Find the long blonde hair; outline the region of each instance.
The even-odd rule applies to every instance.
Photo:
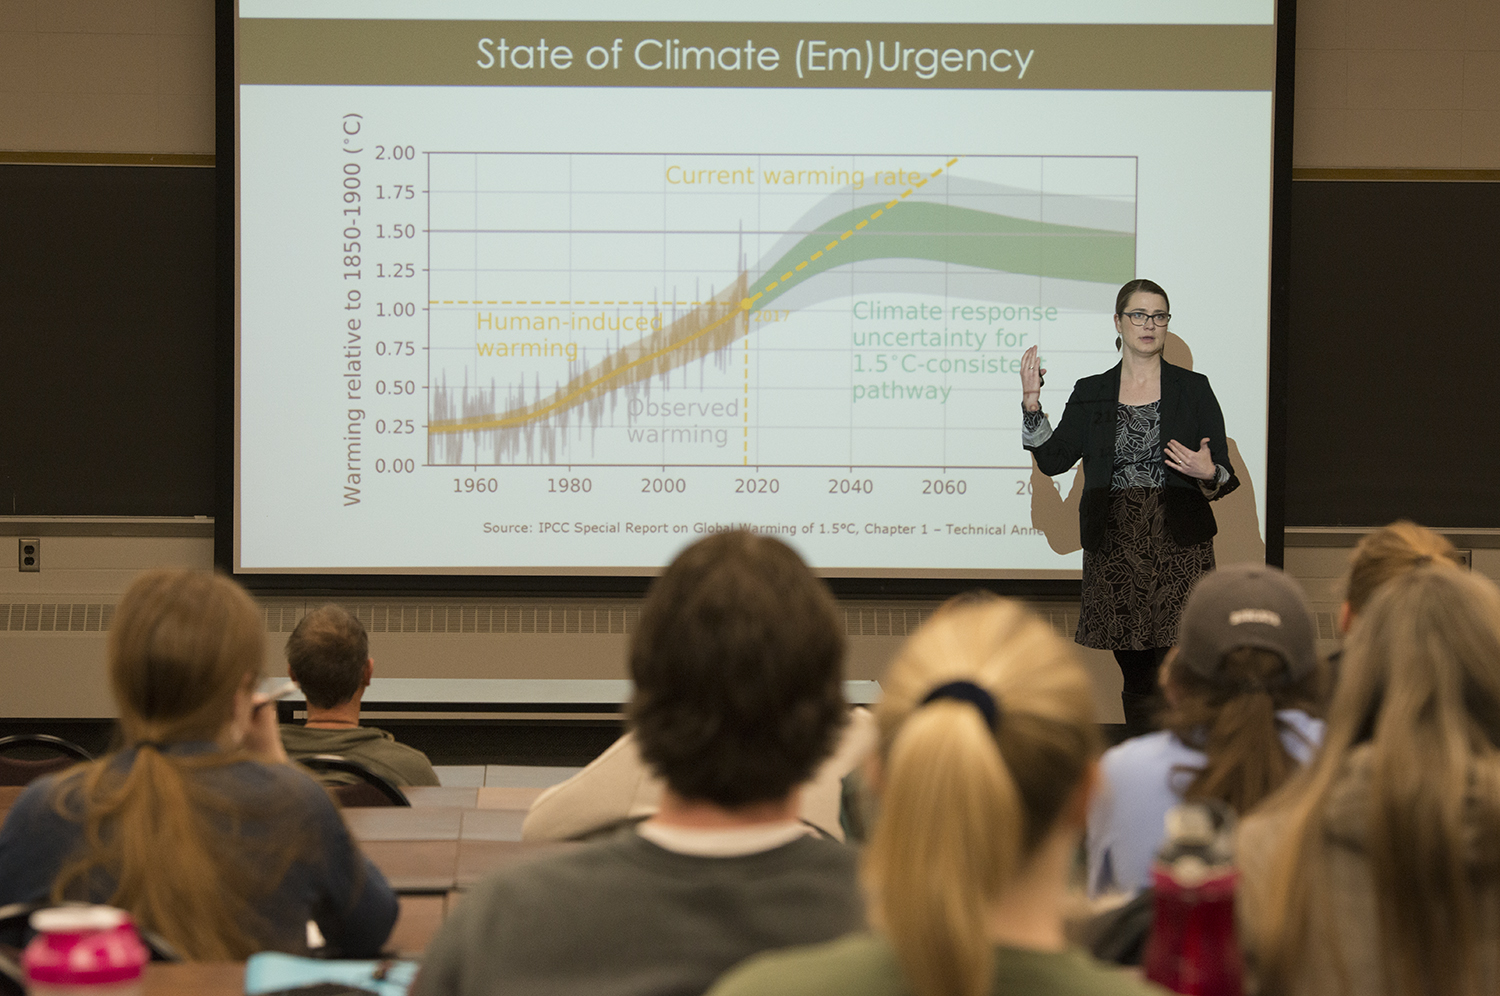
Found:
[[[54,884],[53,899],[83,897],[101,873],[115,884],[110,903],[130,911],[138,923],[160,934],[186,957],[201,960],[242,959],[264,946],[273,930],[254,914],[251,899],[272,890],[305,842],[281,840],[256,845],[233,833],[243,816],[233,800],[209,788],[197,776],[208,769],[246,759],[242,752],[168,753],[172,744],[217,740],[233,721],[236,693],[260,677],[263,655],[263,622],[255,603],[241,587],[223,576],[184,570],[156,570],[140,576],[121,599],[108,637],[108,667],[126,749],[136,749],[128,767],[114,755],[75,770],[61,780],[56,800],[59,811],[84,823],[85,852],[64,868]]]
[[[1364,851],[1374,886],[1379,932],[1379,954],[1388,992],[1479,994],[1481,945],[1495,943],[1479,929],[1480,896],[1496,887],[1493,879],[1483,889],[1471,876],[1476,847],[1489,867],[1500,866],[1500,591],[1491,583],[1438,559],[1384,582],[1357,619],[1346,646],[1344,672],[1333,699],[1321,755],[1266,806],[1286,816],[1286,827],[1268,873],[1264,908],[1274,912],[1259,940],[1268,992],[1287,991],[1314,960],[1330,958],[1348,990],[1348,972],[1331,940],[1330,882],[1326,854],[1330,797],[1357,751],[1369,774],[1367,838]]]
[[[875,926],[888,937],[917,996],[979,996],[989,990],[993,948],[986,934],[986,911],[1011,884],[1053,826],[1102,749],[1089,681],[1067,643],[1016,602],[997,601],[942,610],[907,641],[882,681],[883,697],[876,711],[882,763],[880,815],[865,855],[863,872]],[[981,711],[967,702],[944,699],[921,705],[932,688],[954,681],[969,681],[987,691],[997,703],[1000,718],[993,733]]]
[[[1353,551],[1346,581],[1346,600],[1352,613],[1360,613],[1378,588],[1394,577],[1434,560],[1446,560],[1456,564],[1460,563],[1457,551],[1446,537],[1404,518],[1391,523],[1363,537]]]

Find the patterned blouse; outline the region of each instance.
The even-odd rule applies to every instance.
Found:
[[[1160,436],[1159,400],[1140,406],[1120,405],[1116,428],[1115,459],[1110,490],[1138,487],[1160,488],[1165,485],[1164,449]],[[1022,442],[1028,448],[1040,446],[1050,438],[1053,431],[1048,418],[1042,410],[1028,411],[1023,408]],[[1206,497],[1212,498],[1231,476],[1227,467],[1216,464],[1214,479],[1197,482]]]
[[[1129,488],[1159,488],[1165,486],[1165,471],[1160,433],[1159,400],[1145,405],[1135,406],[1120,403],[1116,425],[1114,464],[1110,490],[1123,490]]]

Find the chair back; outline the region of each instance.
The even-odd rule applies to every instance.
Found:
[[[353,775],[359,780],[352,784],[332,783],[324,780],[340,805],[346,807],[389,806],[410,807],[411,803],[400,789],[392,783],[355,760],[337,755],[319,754],[300,758],[298,762],[319,774],[338,773]]]
[[[93,760],[93,756],[81,747],[65,739],[47,734],[18,734],[0,738],[0,786],[24,786],[39,777],[66,769],[78,763]],[[41,748],[55,756],[40,758],[18,758],[7,756],[9,751]]]

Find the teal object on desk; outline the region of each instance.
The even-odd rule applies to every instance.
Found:
[[[362,991],[385,996],[405,996],[417,973],[418,963],[404,960],[324,960],[299,957],[273,952],[265,952],[251,956],[246,963],[245,990],[247,996],[264,996],[318,986],[349,987],[351,991]],[[325,988],[318,991],[332,995],[337,989]]]

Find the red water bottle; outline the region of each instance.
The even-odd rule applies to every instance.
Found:
[[[1238,873],[1232,864],[1231,841],[1234,818],[1226,806],[1204,803],[1189,803],[1172,809],[1166,819],[1168,838],[1153,867],[1154,911],[1152,930],[1143,961],[1146,978],[1176,992],[1196,996],[1243,996],[1243,965],[1235,932],[1234,903]]]

